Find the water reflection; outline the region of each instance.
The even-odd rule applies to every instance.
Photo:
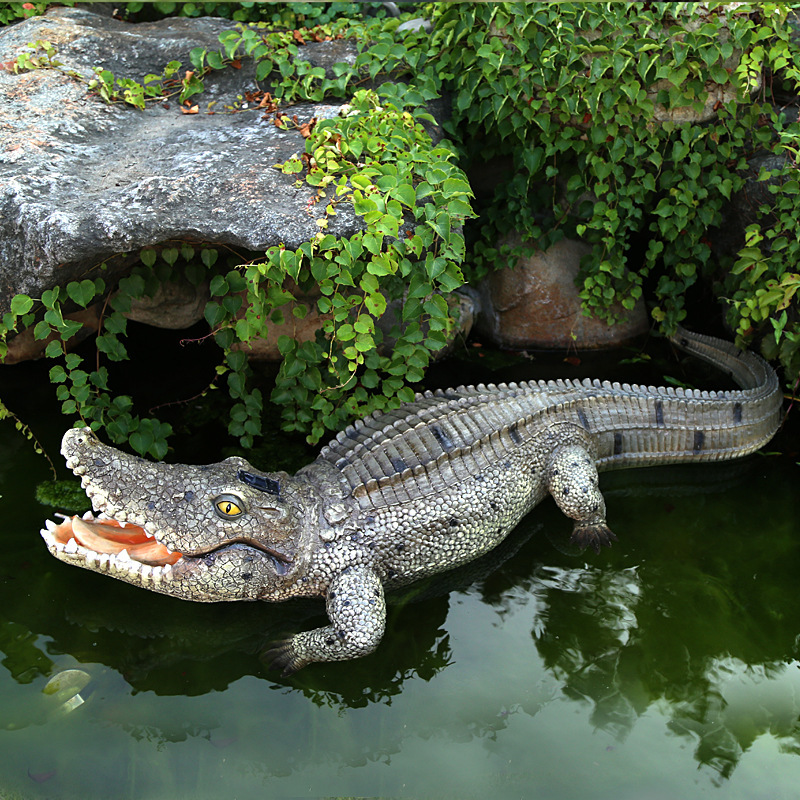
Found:
[[[19,704],[4,705],[0,727],[7,729],[12,709],[15,729],[51,720],[34,711],[31,698],[55,671],[82,666],[92,677],[85,704],[62,724],[115,728],[135,743],[208,745],[261,777],[286,776],[327,764],[391,763],[414,741],[499,744],[531,720],[569,714],[563,709],[586,709],[587,736],[598,729],[624,745],[644,719],[663,719],[660,735],[684,741],[695,761],[724,784],[759,737],[772,736],[784,753],[800,755],[798,644],[800,617],[795,590],[800,558],[792,464],[755,458],[740,465],[626,472],[603,478],[611,519],[621,542],[599,557],[575,552],[566,545],[570,526],[550,504],[542,504],[498,551],[468,567],[409,588],[390,607],[386,638],[376,654],[356,662],[314,666],[285,681],[266,671],[259,657],[266,642],[285,633],[324,624],[322,603],[201,605],[180,602],[55,562],[31,533],[32,513],[16,524],[26,526],[27,534],[9,537],[8,558],[2,566],[0,638],[4,669],[20,687]],[[415,706],[414,718],[402,718],[403,699]],[[456,625],[465,613],[470,623]]]
[[[779,466],[756,461],[737,467],[687,471],[692,483],[647,487],[633,483],[623,491],[631,498],[624,526],[632,532],[642,526],[635,542],[592,564],[570,565],[567,559],[536,565],[528,578],[517,574],[513,579],[532,611],[532,636],[548,671],[559,680],[564,697],[591,707],[590,723],[624,742],[640,718],[654,708],[669,718],[668,731],[691,742],[698,764],[712,768],[721,782],[730,777],[740,758],[759,736],[767,733],[779,740],[782,752],[800,753],[800,702],[797,698],[800,618],[795,589],[800,557],[795,511],[798,501],[790,474],[781,479]],[[711,490],[738,481],[740,490],[749,483],[758,486],[743,504],[734,491],[714,495]],[[509,611],[507,599],[491,591],[483,595],[501,616]],[[645,480],[681,478],[680,470],[650,471]],[[784,685],[778,703],[764,703],[764,688]]]

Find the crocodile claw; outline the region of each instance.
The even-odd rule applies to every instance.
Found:
[[[261,659],[269,669],[281,670],[281,676],[287,677],[295,673],[309,662],[297,654],[293,642],[293,636],[271,641],[261,653]]]
[[[610,547],[612,542],[617,540],[615,534],[603,523],[576,523],[569,543],[578,545],[582,549],[591,546],[595,553],[599,553],[602,546]]]

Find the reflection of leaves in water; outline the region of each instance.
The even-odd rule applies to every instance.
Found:
[[[659,493],[653,485],[637,497],[627,490],[627,518],[617,518],[613,526],[625,541],[600,560],[551,551],[528,575],[516,575],[515,589],[483,593],[502,617],[511,604],[523,602],[533,609],[532,631],[536,646],[548,670],[562,682],[562,693],[577,702],[591,704],[590,723],[623,741],[646,711],[654,706],[667,716],[669,732],[691,741],[697,762],[712,771],[715,783],[725,782],[754,741],[767,732],[777,739],[783,752],[800,752],[800,707],[793,699],[797,687],[796,636],[800,626],[800,614],[793,596],[800,555],[793,509],[796,504],[794,483],[774,466],[767,479],[751,468],[745,479],[770,481],[769,492],[748,491],[753,500],[744,505],[735,486],[715,496],[710,486],[691,480],[687,492]],[[780,685],[780,701],[770,705],[764,699]]]
[[[23,684],[31,683],[37,677],[49,674],[53,666],[52,660],[40,649],[38,641],[39,637],[20,624],[4,619],[0,619],[0,649],[5,655],[2,664],[17,682]]]

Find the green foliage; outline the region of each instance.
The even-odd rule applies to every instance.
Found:
[[[38,40],[27,45],[30,49],[19,54],[11,66],[14,72],[48,69],[59,70],[73,79],[85,84],[90,91],[108,103],[123,103],[143,110],[148,102],[161,102],[177,94],[180,103],[184,103],[191,96],[203,91],[203,77],[213,70],[211,65],[205,65],[197,71],[185,71],[182,77],[179,73],[181,61],[170,61],[159,74],[146,74],[141,83],[129,78],[118,78],[110,71],[98,66],[93,69],[94,77],[90,79],[73,70],[64,69],[64,64],[56,58],[57,50],[48,40]],[[220,68],[229,64],[220,60]]]
[[[420,381],[433,353],[444,346],[454,322],[442,293],[449,293],[464,282],[459,266],[465,255],[460,225],[471,214],[469,185],[447,146],[434,147],[418,120],[428,115],[411,111],[422,98],[395,88],[381,97],[372,90],[358,90],[339,118],[320,122],[307,140],[305,156],[278,166],[287,174],[301,174],[319,211],[319,234],[295,251],[272,246],[263,263],[247,265],[244,276],[247,292],[244,316],[237,316],[238,304],[225,304],[241,286],[239,274],[234,285],[220,275],[212,282],[211,293],[224,299],[210,302],[205,315],[227,353],[228,380],[232,395],[242,401],[234,408],[231,428],[248,446],[259,429],[260,398],[245,393],[247,361],[243,353],[229,351],[235,343],[267,335],[270,322],[283,321],[282,307],[292,305],[291,314],[304,318],[309,307],[296,303],[286,284],[292,282],[304,290],[319,289],[316,305],[322,324],[316,342],[299,343],[285,336],[279,342],[283,359],[272,400],[283,407],[283,429],[305,431],[313,443],[328,429],[337,429],[353,417],[392,407],[414,397],[408,384]],[[342,240],[324,232],[338,204],[349,202],[367,226],[363,232]],[[396,341],[390,354],[379,354],[382,335],[374,323],[385,313],[388,299],[400,297],[406,292],[401,315],[405,323],[391,332]]]
[[[454,129],[463,132],[465,153],[475,160],[503,154],[512,157],[515,171],[485,214],[483,234],[470,264],[470,278],[483,273],[500,259],[513,263],[525,249],[545,248],[565,236],[581,238],[594,246],[582,266],[582,297],[587,311],[612,320],[619,306],[632,308],[648,281],[655,299],[654,318],[669,330],[685,317],[685,294],[700,278],[715,275],[720,267],[709,246],[709,231],[721,223],[723,207],[744,184],[748,157],[758,148],[780,153],[799,147],[798,125],[786,121],[772,104],[771,90],[783,84],[796,95],[800,79],[798,45],[790,39],[785,5],[765,4],[735,8],[680,4],[562,4],[436,4],[429,59],[456,94]],[[788,245],[800,236],[796,193],[797,163],[794,159],[776,199],[778,203],[769,268],[751,275],[768,275],[782,286]],[[774,286],[756,302],[754,282],[723,280],[729,292],[736,285],[732,316],[741,334],[748,329],[736,313],[757,306],[762,316],[786,295]],[[496,250],[495,242],[509,231],[521,231],[526,248]],[[689,112],[702,113],[703,123],[689,121]],[[763,82],[761,97],[750,98]]]
[[[728,292],[730,307],[728,319],[742,340],[769,321],[773,334],[764,340],[762,348],[767,357],[780,359],[792,381],[800,375],[800,322],[798,316],[800,281],[800,238],[798,234],[798,204],[800,188],[796,147],[785,149],[789,157],[783,168],[770,171],[762,169],[758,180],[769,181],[768,189],[774,198],[772,203],[761,206],[762,222],[747,226],[745,246],[738,252],[738,258],[723,281],[721,291]]]
[[[370,12],[385,15],[386,11],[382,3],[374,2],[318,2],[309,2],[270,3],[258,2],[127,2],[122,9],[126,17],[134,21],[139,21],[175,15],[188,17],[215,16],[242,22],[267,22],[291,30],[318,24],[324,24],[340,17],[355,18]]]
[[[283,428],[306,432],[310,441],[317,441],[327,429],[340,428],[348,419],[413,398],[411,384],[421,380],[433,352],[443,347],[454,322],[443,295],[464,283],[460,265],[465,255],[461,224],[471,215],[471,191],[462,171],[453,162],[454,150],[443,143],[435,148],[420,122],[434,120],[419,108],[436,94],[426,82],[416,87],[386,83],[377,91],[357,90],[343,117],[318,123],[307,141],[304,157],[279,166],[309,190],[309,206],[319,208],[318,235],[294,252],[271,247],[264,262],[210,275],[212,296],[204,315],[225,355],[217,371],[235,402],[228,429],[248,448],[260,432],[263,400],[259,391],[250,387],[250,368],[240,344],[267,334],[270,324],[283,322],[283,309],[291,303],[293,316],[304,317],[310,309],[294,300],[287,286],[319,287],[317,310],[323,317],[317,341],[301,343],[283,336],[279,343],[283,359],[273,400],[283,407]],[[374,78],[400,68],[405,51],[393,35],[398,20],[362,23],[348,21],[316,26],[313,31],[273,31],[264,23],[220,34],[220,52],[195,48],[190,56],[194,72],[191,94],[202,91],[202,76],[250,56],[256,60],[259,80],[271,79],[273,95],[282,103],[350,96],[352,83],[366,70]],[[102,427],[115,443],[127,442],[138,452],[160,458],[166,453],[169,425],[133,414],[133,398],[111,394],[105,367],[90,370],[64,345],[80,326],[64,316],[61,304],[66,298],[82,306],[105,293],[101,283],[86,280],[44,293],[36,309],[31,298],[18,298],[5,324],[5,333],[33,323],[37,339],[52,337],[45,354],[61,361],[49,372],[65,414],[76,414],[94,429]],[[156,252],[146,248],[140,255],[142,265],[120,283],[111,299],[96,346],[103,357],[113,361],[128,358],[122,338],[131,299],[141,296],[155,279]],[[181,66],[173,61],[160,76],[146,76],[140,85],[99,68],[89,88],[106,101],[141,106],[149,99],[161,98]],[[299,57],[299,41],[346,36],[356,37],[363,51],[355,65],[337,64],[332,78]],[[386,312],[387,300],[403,296],[402,324],[390,332],[396,342],[390,354],[379,354],[382,335],[374,323]],[[324,233],[341,203],[350,203],[366,229],[347,240]],[[40,56],[25,55],[19,69],[60,68],[51,44],[36,42]],[[323,19],[311,5],[291,4],[291,11]],[[162,248],[159,259],[171,266],[178,251]],[[201,254],[205,267],[213,268],[212,250]],[[376,42],[378,62],[371,55],[370,41]],[[184,78],[181,99],[190,95]]]
[[[36,488],[36,500],[41,504],[58,508],[70,513],[81,513],[91,509],[91,504],[79,481],[74,480],[56,480],[40,483]]]
[[[174,278],[179,254],[187,262],[183,273],[191,280],[204,280],[205,270],[196,268],[194,247],[186,246],[182,248],[164,248],[158,260],[156,250],[148,248],[140,252],[141,264],[119,282],[114,293],[109,295],[103,278],[70,282],[65,286],[46,291],[36,300],[24,295],[16,295],[11,302],[11,308],[0,324],[0,361],[6,355],[8,335],[32,327],[35,339],[47,341],[45,355],[57,362],[48,372],[64,414],[79,417],[82,424],[97,430],[103,428],[110,439],[117,444],[127,443],[138,453],[160,459],[166,455],[171,426],[153,417],[142,417],[134,412],[134,401],[129,395],[112,395],[106,366],[89,367],[82,356],[68,350],[68,344],[83,326],[65,313],[64,304],[84,308],[102,300],[106,301],[101,331],[96,338],[99,366],[100,354],[109,361],[121,361],[129,358],[123,340],[127,330],[126,312],[130,311],[132,300],[154,295],[161,284]],[[213,263],[216,259],[216,251],[202,250],[202,263]],[[0,407],[0,418],[11,413]]]
[[[0,26],[11,24],[20,20],[42,15],[52,3],[40,0],[37,2],[5,2],[0,5]],[[76,0],[62,0],[59,5],[71,7],[75,5]]]
[[[0,422],[7,419],[12,420],[18,432],[22,434],[32,445],[35,452],[43,456],[48,461],[49,467],[55,479],[56,473],[53,463],[30,428],[5,406],[1,399],[0,402]]]
[[[241,23],[220,35],[220,50],[194,49],[188,66],[174,62],[138,83],[98,68],[88,87],[103,100],[137,106],[177,94],[182,104],[202,93],[204,77],[250,58],[276,104],[344,98],[350,102],[338,119],[301,123],[278,111],[275,123],[306,135],[305,153],[277,167],[309,193],[309,208],[318,210],[318,234],[295,250],[273,246],[262,260],[232,269],[215,263],[216,251],[207,249],[191,262],[192,280],[210,279],[211,296],[204,315],[225,355],[217,371],[234,400],[229,429],[247,447],[260,432],[264,401],[252,383],[244,345],[291,317],[320,316],[317,340],[303,343],[284,335],[277,341],[283,358],[272,400],[282,407],[283,428],[305,432],[312,443],[350,419],[406,401],[453,324],[444,295],[470,279],[568,235],[593,246],[581,267],[582,295],[587,312],[612,320],[646,293],[654,299],[653,316],[668,331],[685,317],[685,294],[701,280],[710,280],[729,302],[729,319],[742,339],[770,321],[765,353],[779,355],[794,376],[800,369],[797,182],[800,129],[778,111],[775,92],[798,93],[800,53],[786,26],[787,6],[774,4],[736,8],[666,3],[427,4],[424,12],[434,23],[434,32],[397,34],[398,19],[366,18],[346,3],[294,4],[128,3],[128,14],[225,14]],[[0,327],[0,358],[7,333],[33,325],[37,338],[52,337],[45,352],[59,361],[50,372],[64,410],[142,453],[163,457],[170,426],[133,414],[133,398],[112,396],[103,366],[92,371],[63,346],[77,327],[61,310],[66,299],[80,307],[106,295],[108,287],[87,279],[32,298],[16,296]],[[460,226],[473,215],[470,190],[449,142],[431,146],[421,106],[445,91],[452,93],[454,116],[446,130],[459,140],[464,162],[507,156],[515,169],[484,213],[468,262]],[[721,264],[709,241],[728,201],[745,185],[749,157],[761,150],[786,157],[779,174],[764,175],[774,199],[735,257]],[[125,360],[126,312],[132,299],[153,292],[180,258],[177,247],[142,250],[140,266],[112,294],[97,345],[102,359]],[[351,36],[360,48],[355,64],[335,64],[329,73],[303,59],[303,43]],[[63,69],[51,44],[39,41],[17,59],[15,69]],[[328,222],[347,203],[366,227],[348,239],[328,234]],[[396,345],[383,354],[380,321],[391,301],[402,297],[402,325],[389,332]],[[503,234],[521,232],[523,247],[497,246]],[[246,114],[243,101],[226,110]]]

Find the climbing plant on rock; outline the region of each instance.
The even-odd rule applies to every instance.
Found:
[[[260,432],[264,398],[251,384],[249,364],[241,346],[281,322],[289,302],[296,317],[307,313],[308,307],[293,301],[292,287],[318,290],[315,306],[323,321],[316,341],[301,343],[285,336],[278,342],[284,359],[272,399],[283,408],[284,428],[305,432],[311,442],[352,418],[414,398],[411,386],[422,378],[432,353],[444,346],[454,322],[443,295],[464,283],[460,267],[465,255],[461,224],[472,215],[470,188],[447,142],[434,146],[422,123],[435,124],[423,105],[436,94],[428,87],[381,82],[381,76],[398,64],[404,49],[391,36],[398,22],[373,24],[382,60],[359,56],[355,64],[334,65],[332,78],[298,57],[298,38],[321,39],[354,34],[355,26],[346,21],[305,32],[271,31],[267,25],[241,26],[220,35],[220,52],[197,48],[191,52],[192,71],[178,73],[172,62],[161,76],[147,75],[140,84],[99,69],[86,87],[107,102],[145,107],[149,99],[179,91],[182,102],[202,92],[204,76],[251,57],[257,61],[256,77],[272,80],[276,126],[286,126],[288,117],[277,109],[278,103],[350,96],[350,82],[368,72],[378,89],[357,90],[338,118],[307,124],[305,154],[275,167],[294,177],[299,190],[307,191],[309,212],[317,214],[318,234],[293,252],[280,245],[269,250],[264,261],[209,274],[212,298],[204,313],[226,355],[219,369],[234,400],[229,429],[247,447]],[[6,332],[34,323],[37,338],[53,337],[45,354],[61,361],[50,371],[65,413],[79,415],[85,424],[104,429],[114,442],[128,441],[135,450],[159,458],[166,452],[169,426],[152,417],[137,417],[130,396],[115,397],[109,390],[107,369],[86,370],[77,354],[66,352],[65,344],[80,326],[63,313],[66,298],[82,307],[106,292],[102,281],[87,280],[49,291],[36,301],[39,317],[31,316],[32,298],[17,298],[27,311],[4,320]],[[128,357],[122,339],[131,300],[156,291],[152,282],[166,279],[155,268],[166,260],[171,267],[178,250],[162,247],[157,265],[153,249],[139,253],[140,265],[119,284],[108,305],[97,347],[105,359],[118,360]],[[52,43],[40,41],[17,59],[14,70],[57,69],[78,80],[86,79],[65,70]],[[364,231],[343,239],[327,233],[328,222],[346,202],[364,222]],[[387,301],[402,298],[402,321],[391,332],[392,352],[381,351],[382,334],[375,324],[386,311]]]
[[[582,266],[582,297],[587,311],[612,319],[616,302],[630,309],[648,284],[653,300],[652,317],[670,331],[683,318],[686,292],[702,277],[716,280],[719,294],[730,299],[728,318],[743,340],[755,323],[772,316],[785,365],[797,374],[798,321],[791,253],[800,236],[797,179],[800,126],[792,114],[781,112],[782,98],[800,94],[800,50],[787,22],[788,5],[767,3],[735,7],[723,4],[583,3],[503,4],[436,5],[428,58],[454,92],[454,129],[463,132],[464,149],[473,158],[510,155],[516,168],[487,211],[468,275],[480,275],[500,260],[513,262],[521,250],[497,249],[502,234],[515,229],[528,241],[522,248],[545,248],[564,236],[580,238],[594,245]],[[710,248],[710,232],[721,223],[723,209],[745,182],[749,158],[760,149],[788,156],[781,187],[775,186],[776,202],[754,232],[766,249],[747,242],[739,257],[722,258]],[[761,267],[755,272],[746,266],[754,258]],[[767,293],[757,288],[769,280]]]
[[[282,307],[292,304],[292,314],[306,316],[308,305],[294,303],[294,295],[286,288],[289,281],[306,291],[319,290],[316,306],[324,321],[316,341],[301,343],[284,336],[279,343],[283,360],[272,400],[282,406],[285,429],[310,432],[309,439],[316,442],[326,429],[336,429],[352,417],[391,407],[414,398],[412,384],[421,380],[432,353],[443,347],[454,322],[442,293],[449,293],[464,283],[460,266],[465,254],[461,224],[473,214],[469,201],[472,192],[449,147],[434,147],[419,120],[433,118],[417,109],[423,99],[418,93],[387,85],[382,91],[359,90],[337,118],[319,122],[307,140],[305,154],[279,166],[311,190],[310,198],[319,212],[317,237],[294,250],[271,247],[264,262],[248,265],[243,276],[248,284],[244,315],[217,302],[209,304],[205,317],[218,330],[217,341],[228,350],[229,380],[243,386],[244,353],[230,353],[231,346],[266,334],[270,321],[283,322]],[[340,203],[351,203],[366,225],[363,232],[341,240],[324,231]],[[397,324],[390,353],[379,353],[382,336],[375,323],[387,309],[387,299],[403,297],[402,325]],[[227,297],[231,287],[220,280],[211,291]],[[258,423],[253,415],[248,421],[253,434]]]

